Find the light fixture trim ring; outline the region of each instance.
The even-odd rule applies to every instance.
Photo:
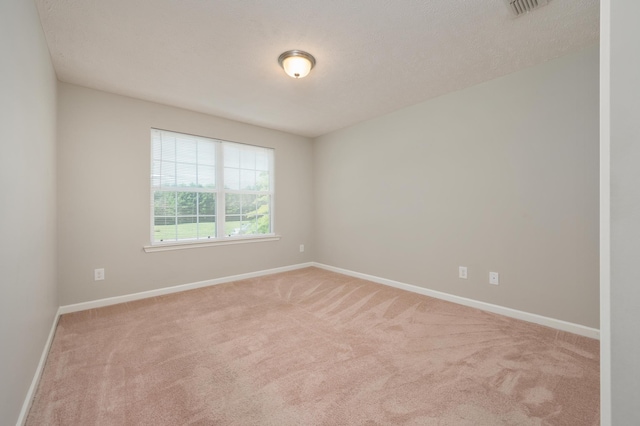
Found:
[[[295,49],[284,52],[279,56],[278,61],[279,65],[284,68],[283,62],[286,58],[298,56],[306,59],[310,62],[311,66],[310,70],[314,68],[316,61],[314,57],[310,54],[304,51]]]

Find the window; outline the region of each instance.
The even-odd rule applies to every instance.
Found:
[[[259,147],[160,130],[151,129],[152,156],[151,193],[152,244],[206,240],[232,239],[242,236],[272,235],[273,209],[273,149]]]

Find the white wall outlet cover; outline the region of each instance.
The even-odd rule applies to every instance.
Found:
[[[94,279],[95,281],[104,280],[105,278],[105,272],[104,268],[94,269]]]
[[[467,279],[468,277],[467,271],[467,267],[463,266],[459,266],[459,278],[463,279]]]
[[[489,275],[489,283],[494,285],[498,285],[499,283],[499,273],[495,272],[490,272]]]
[[[304,252],[305,248],[303,244],[300,244],[299,249],[300,252]]]

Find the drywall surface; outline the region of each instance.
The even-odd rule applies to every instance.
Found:
[[[314,141],[314,162],[316,260],[322,263],[596,328],[599,324],[598,205],[598,46],[470,88],[456,92],[320,137]],[[500,285],[489,285],[489,271],[499,272]],[[458,279],[459,265],[468,267],[468,279]]]
[[[598,0],[570,0],[554,1],[521,19],[514,19],[502,0],[468,1],[401,1],[395,0],[333,1],[303,0],[299,1],[265,0],[261,1],[145,0],[35,0],[41,12],[53,59],[61,81],[199,111],[307,136],[315,136],[449,92],[557,57],[598,40]],[[316,56],[317,62],[311,77],[294,82],[285,75],[276,60],[280,53],[291,48],[306,50]]]
[[[610,22],[610,235],[611,274],[610,279],[611,343],[611,385],[612,425],[640,425],[640,412],[637,405],[640,400],[640,340],[638,328],[640,324],[640,272],[638,264],[640,257],[640,118],[640,54],[637,44],[640,34],[636,18],[640,12],[640,3],[631,1],[612,1]]]
[[[167,287],[312,261],[312,144],[310,139],[176,108],[84,88],[64,83],[59,83],[59,174],[58,185],[59,207],[59,302],[64,305]],[[150,244],[150,128],[156,128],[275,148],[275,232],[282,237],[279,241],[252,243],[149,253],[143,252],[143,246]],[[105,281],[93,281],[95,268],[105,268]],[[299,253],[299,244],[306,244],[305,253]]]
[[[0,425],[15,424],[35,373],[57,309],[56,275],[56,81],[34,1],[4,0],[0,4],[0,127],[3,133],[0,143],[0,270],[2,274],[0,292]]]

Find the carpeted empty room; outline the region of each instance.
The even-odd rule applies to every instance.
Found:
[[[217,0],[1,0],[0,7],[2,154],[0,158],[0,426],[274,425],[640,426],[640,339],[640,268],[636,267],[640,244],[640,166],[640,51],[637,47],[640,2],[603,0],[255,1]]]
[[[28,425],[319,425],[599,425],[599,342],[592,339],[312,267],[116,305],[62,315],[28,419]]]

